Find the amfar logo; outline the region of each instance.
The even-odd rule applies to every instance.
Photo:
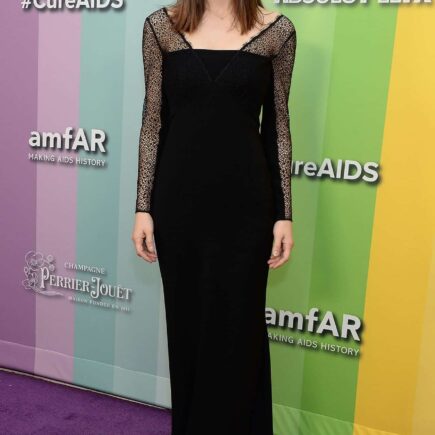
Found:
[[[103,130],[97,129],[91,129],[91,137],[89,140],[84,129],[80,128],[75,131],[73,127],[67,127],[64,133],[62,134],[58,132],[44,132],[32,131],[29,140],[29,144],[32,148],[55,149],[57,150],[62,149],[69,151],[74,151],[83,150],[88,153],[98,153],[96,152],[106,153],[105,143],[106,139],[106,134]]]
[[[51,255],[44,256],[41,252],[29,251],[25,256],[26,265],[24,267],[24,271],[26,279],[21,282],[25,288],[46,296],[65,296],[64,294],[55,290],[47,289],[47,286],[69,290],[83,294],[87,294],[93,299],[99,299],[101,295],[115,300],[120,300],[131,301],[132,289],[123,287],[119,285],[106,284],[100,276],[91,276],[89,280],[85,280],[67,276],[63,276],[54,274],[56,268],[54,262],[54,257]],[[67,261],[68,269],[75,270],[83,272],[98,273],[95,268],[84,265],[76,265]],[[69,296],[69,299],[77,302],[90,303],[85,299],[79,299],[75,296]],[[112,304],[111,308],[120,309],[124,309],[116,304]]]
[[[51,255],[44,256],[41,252],[29,251],[25,256],[25,260],[24,273],[26,278],[22,282],[23,286],[27,289],[46,296],[64,296],[61,292],[46,289],[42,283],[44,282],[44,276],[55,271],[54,257]]]

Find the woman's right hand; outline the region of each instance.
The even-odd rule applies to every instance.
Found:
[[[152,218],[150,214],[146,212],[136,212],[135,222],[133,232],[131,237],[134,244],[137,255],[141,257],[145,260],[149,262],[155,262],[157,258],[154,243],[154,226]]]

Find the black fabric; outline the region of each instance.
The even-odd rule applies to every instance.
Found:
[[[205,66],[207,71],[212,79],[215,80],[225,67],[229,63],[231,59],[238,51],[232,50],[225,50],[203,49],[196,49],[196,50]]]
[[[296,33],[293,23],[283,15],[276,16],[237,50],[220,50],[227,52],[233,52],[223,68],[215,74],[213,68],[207,69],[201,59],[201,52],[206,50],[195,49],[183,34],[174,29],[168,10],[164,7],[149,15],[145,20],[142,45],[146,91],[144,102],[142,125],[140,135],[137,185],[136,212],[149,212],[151,207],[151,197],[154,181],[157,157],[163,142],[162,134],[166,131],[163,120],[168,126],[178,110],[195,101],[209,84],[220,85],[234,97],[246,114],[253,116],[258,123],[258,108],[262,106],[261,137],[264,151],[273,185],[275,220],[293,220],[291,184],[292,147],[288,101],[296,48]],[[163,118],[161,112],[170,95],[169,117]],[[171,85],[171,79],[176,89],[175,93],[165,93],[164,88]],[[257,86],[267,83],[267,94]],[[267,82],[259,82],[265,75],[269,75]],[[165,71],[171,72],[172,76],[165,77]]]

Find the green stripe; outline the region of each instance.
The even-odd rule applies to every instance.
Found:
[[[374,2],[367,5],[355,5],[337,10],[332,68],[328,102],[327,123],[324,140],[323,156],[333,159],[351,159],[362,162],[380,160],[396,20],[396,8],[384,8]],[[351,313],[363,317],[367,276],[376,193],[376,186],[360,182],[335,181],[326,179],[317,181],[320,185],[311,280],[309,307],[332,310],[339,321],[343,313]],[[301,409],[329,416],[342,421],[353,422],[359,359],[324,352],[308,351],[305,356],[304,381]],[[329,338],[323,341],[353,346],[353,341],[334,340]],[[302,434],[313,435],[311,431],[301,431]],[[350,426],[348,433],[352,433]]]
[[[103,129],[107,135],[107,155],[101,156],[109,163],[105,169],[79,167],[77,217],[77,263],[100,266],[107,268],[107,275],[103,277],[104,282],[114,284],[118,281],[117,272],[119,189],[119,178],[121,154],[121,138],[124,68],[124,54],[125,14],[111,10],[103,12],[82,11],[81,79],[80,96],[80,126],[90,132],[92,128]],[[116,314],[114,310],[92,306],[77,304],[75,319],[75,355],[74,382],[99,390],[112,391],[113,385],[114,341]],[[78,273],[77,278],[89,280],[90,274]],[[82,158],[87,156],[81,152]]]
[[[291,435],[299,433],[318,435],[347,435],[353,431],[353,422],[343,421],[320,414],[275,404],[273,409],[274,425],[274,435]],[[364,435],[368,435],[371,433],[369,428],[364,427]],[[379,435],[379,431],[373,430],[373,435]]]
[[[118,265],[118,279],[127,286],[134,289],[134,296],[131,313],[127,314],[121,313],[117,314],[115,358],[115,365],[124,369],[115,369],[114,391],[118,394],[147,402],[157,403],[169,407],[169,377],[166,350],[165,324],[161,322],[163,304],[160,274],[158,263],[149,264],[136,255],[130,238],[135,218],[135,210],[138,148],[144,93],[144,81],[142,55],[142,36],[144,20],[147,15],[160,7],[160,3],[156,2],[145,3],[141,0],[130,0],[126,12],[126,32],[124,48],[125,54],[125,74],[123,110],[122,156],[120,180],[122,195],[120,199]]]
[[[327,101],[331,68],[333,37],[336,9],[330,8],[298,7],[279,8],[294,22],[297,34],[297,49],[290,95],[290,123],[293,145],[293,159],[302,161],[321,160],[323,138],[326,120]],[[305,177],[294,176],[292,180],[293,194],[295,248],[289,262],[281,268],[270,271],[267,301],[267,306],[277,309],[286,309],[304,313],[309,305],[310,280],[318,201],[319,183]],[[273,399],[274,403],[292,407],[296,409],[300,407],[303,387],[304,353],[301,349],[278,343],[270,342],[272,363],[273,391]],[[292,423],[290,433],[296,435],[299,428]],[[269,332],[282,332],[270,327]],[[279,435],[286,435],[286,432],[278,432]],[[278,415],[274,412],[274,416],[283,414],[281,409]]]

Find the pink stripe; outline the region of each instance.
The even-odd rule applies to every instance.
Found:
[[[0,322],[0,365],[31,372],[34,367],[34,355],[35,295],[32,290],[25,289],[22,283],[25,279],[24,270],[26,252],[35,248],[35,226],[36,198],[35,194],[36,166],[27,159],[29,132],[36,127],[37,111],[38,17],[34,10],[24,13],[17,2],[2,2],[0,16],[0,47],[1,59],[0,100],[2,105],[0,115],[0,140],[1,148],[0,171],[0,201],[1,205],[0,222],[0,252],[2,260],[0,264],[1,287]]]
[[[80,41],[81,21],[80,14],[66,12],[40,13],[39,54],[39,84],[38,131],[58,132],[63,133],[67,127],[79,128],[80,64]],[[37,250],[46,255],[54,255],[56,268],[54,273],[62,276],[75,277],[75,273],[71,272],[64,268],[64,261],[75,262],[76,250],[76,218],[77,168],[73,165],[69,166],[56,163],[39,163],[37,174]],[[65,297],[51,297],[38,295],[36,310],[36,350],[35,372],[50,377],[67,381],[73,381],[74,330],[74,304],[67,299],[71,291],[61,290]],[[55,151],[55,157],[73,155],[66,152]]]

